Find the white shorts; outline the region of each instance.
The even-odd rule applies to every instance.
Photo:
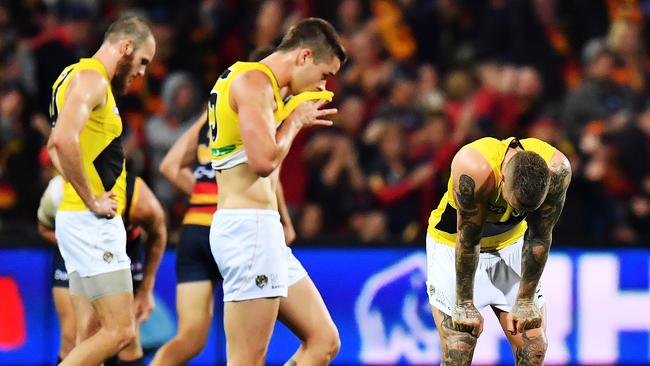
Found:
[[[124,269],[130,269],[130,260],[126,252],[126,231],[121,216],[117,216],[111,219],[99,218],[89,211],[58,211],[56,215],[55,228],[56,239],[68,273],[77,272],[80,277],[88,277]]]
[[[210,230],[210,245],[213,256],[223,278],[224,302],[276,297],[286,297],[289,287],[305,277],[307,273],[286,244],[280,217],[277,211],[254,209],[220,209],[215,212]]]
[[[479,311],[490,304],[506,312],[510,311],[515,302],[520,283],[521,263],[521,256],[523,236],[511,245],[496,252],[480,253],[477,269],[474,280],[474,304]],[[428,271],[427,276],[427,290],[430,304],[446,314],[451,316],[455,306],[456,292],[455,248],[438,242],[427,236],[426,246]],[[538,285],[534,297],[535,304],[540,308],[546,302],[540,285]]]

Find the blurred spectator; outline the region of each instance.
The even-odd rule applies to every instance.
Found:
[[[165,207],[169,208],[177,195],[175,190],[164,177],[160,175],[157,168],[168,150],[173,144],[194,121],[201,112],[203,104],[196,83],[188,73],[178,72],[170,75],[164,80],[162,91],[162,98],[164,106],[164,112],[150,118],[145,124],[145,130],[147,141],[148,156],[150,160],[150,177],[152,185],[157,197]]]
[[[602,123],[608,132],[622,128],[632,116],[633,110],[633,95],[630,90],[611,81],[615,65],[615,56],[602,39],[594,39],[587,44],[582,53],[582,61],[585,68],[585,78],[579,88],[568,94],[564,102],[563,122],[569,136],[574,142],[578,141],[583,129],[588,123],[598,121]]]
[[[0,211],[2,215],[12,219],[23,219],[32,218],[34,211],[38,205],[39,183],[39,167],[37,163],[41,144],[43,143],[41,135],[32,126],[33,112],[30,108],[30,100],[24,89],[17,83],[9,84],[5,83],[0,91]]]
[[[638,243],[647,243],[650,238],[650,103],[647,103],[643,111],[636,120],[617,134],[616,138],[617,160],[629,191],[627,195],[623,197],[623,203],[626,207],[630,225],[634,229]]]
[[[363,19],[363,6],[361,0],[341,0],[337,9],[337,21],[335,22],[335,26],[340,35],[344,38],[348,37],[361,29],[363,25],[362,21]]]
[[[421,115],[418,109],[416,93],[416,76],[409,72],[404,70],[400,72],[398,71],[389,84],[386,102],[378,109],[376,117],[383,119],[399,121],[404,129],[409,133],[414,131],[421,126]]]
[[[650,82],[649,66],[647,56],[641,40],[639,27],[637,24],[621,19],[612,23],[607,40],[608,45],[621,61],[621,66],[617,68],[613,75],[613,79],[618,83],[630,87],[637,95],[642,95],[647,89],[648,82]]]
[[[380,206],[386,214],[390,236],[403,242],[410,242],[416,239],[420,233],[418,195],[416,191],[426,184],[431,184],[431,179],[433,175],[433,167],[429,164],[417,165],[407,160],[408,146],[404,129],[399,122],[376,122],[380,131],[377,137],[378,154],[368,169],[368,180],[370,189]]]
[[[380,51],[377,47],[376,35],[371,29],[366,27],[354,34],[350,41],[350,45],[348,49],[350,62],[346,64],[342,72],[344,85],[351,87],[360,87],[365,93],[373,95],[377,90],[389,81],[395,63],[380,56]]]
[[[350,214],[368,205],[365,193],[365,177],[358,161],[358,153],[352,140],[348,137],[329,130],[322,130],[314,134],[305,149],[305,156],[308,172],[308,186],[306,194],[308,200],[321,206],[325,215],[324,220],[328,232],[343,233],[347,231],[347,225]]]
[[[311,244],[420,242],[430,211],[446,188],[451,160],[460,145],[481,137],[538,137],[556,146],[571,159],[574,176],[562,219],[555,231],[556,243],[591,244],[650,241],[650,126],[650,113],[644,102],[650,80],[646,51],[650,43],[647,4],[638,1],[600,0],[461,1],[457,0],[337,0],[332,2],[303,0],[200,0],[185,2],[68,0],[64,1],[0,1],[0,215],[4,219],[34,218],[32,210],[43,177],[53,173],[42,151],[50,130],[47,114],[53,81],[64,67],[90,55],[109,23],[117,17],[135,12],[149,20],[158,44],[147,78],[133,84],[128,94],[117,100],[125,127],[122,139],[130,168],[142,173],[165,204],[172,221],[182,213],[184,200],[158,175],[157,166],[166,150],[205,106],[206,94],[220,73],[233,62],[246,59],[249,50],[275,46],[283,32],[300,17],[317,16],[329,19],[339,31],[350,58],[336,77],[329,79],[326,87],[336,93],[333,103],[339,110],[332,128],[306,129],[299,134],[279,173],[300,241]],[[0,232],[4,242],[7,225]],[[11,225],[22,230],[31,226]]]
[[[434,66],[430,64],[421,64],[418,69],[418,77],[416,89],[416,104],[421,113],[425,113],[443,111],[445,100],[444,94],[440,88],[438,74]]]

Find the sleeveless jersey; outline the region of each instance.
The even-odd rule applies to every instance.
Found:
[[[218,170],[228,169],[247,162],[247,157],[240,131],[238,115],[231,107],[229,101],[230,86],[234,78],[241,73],[256,70],[263,72],[268,76],[272,83],[275,102],[277,107],[274,113],[274,117],[276,128],[280,126],[283,120],[287,118],[296,107],[307,100],[324,99],[331,101],[333,93],[328,91],[310,92],[304,92],[292,97],[285,102],[282,98],[277,80],[271,70],[264,64],[257,62],[237,62],[224,71],[218,79],[211,92],[208,104],[208,117],[210,132],[210,146],[213,169]]]
[[[548,163],[556,150],[550,145],[540,140],[532,138],[520,140],[513,138],[502,140],[486,137],[466,145],[461,149],[473,148],[486,158],[492,169],[497,186],[489,198],[486,217],[480,242],[481,251],[489,251],[498,250],[510,245],[525,233],[527,226],[524,215],[519,215],[505,200],[501,194],[501,167],[507,151],[510,146],[521,146],[524,150],[536,152]],[[450,246],[456,246],[457,222],[456,204],[454,200],[452,186],[453,176],[451,176],[448,183],[448,190],[443,196],[438,206],[431,214],[429,220],[428,235],[435,240]]]
[[[108,82],[106,103],[102,107],[91,111],[90,115],[80,134],[79,139],[83,169],[93,194],[98,195],[110,190],[116,194],[117,208],[117,214],[121,215],[124,210],[126,202],[126,177],[124,156],[121,139],[123,129],[122,122],[112,91],[109,77],[103,65],[95,58],[82,59],[77,63],[66,67],[53,84],[52,97],[50,108],[50,117],[54,126],[65,102],[64,97],[70,81],[77,72],[84,70],[94,70],[100,73]],[[71,184],[66,181],[60,210],[67,211],[87,211],[88,209]]]
[[[212,168],[211,164],[210,145],[210,136],[209,125],[206,121],[202,126],[199,132],[197,154],[197,163],[195,164],[194,171],[195,184],[189,199],[189,205],[182,222],[185,225],[197,225],[210,227],[213,215],[217,209],[218,195],[218,189],[215,177],[215,172]]]

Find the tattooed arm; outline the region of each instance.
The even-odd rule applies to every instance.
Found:
[[[548,193],[545,200],[539,208],[527,216],[528,229],[525,234],[522,251],[521,280],[516,302],[511,312],[514,321],[509,323],[512,333],[522,332],[527,329],[541,328],[541,313],[534,304],[535,292],[546,263],[552,239],[552,231],[562,212],[567,190],[571,179],[571,168],[568,159],[557,150],[550,163],[551,176]]]
[[[474,305],[473,300],[474,279],[480,251],[480,242],[485,216],[486,201],[484,197],[486,192],[495,184],[491,168],[480,154],[471,148],[459,152],[452,163],[453,187],[454,198],[457,209],[457,237],[455,251],[456,285],[456,305],[453,316],[454,325],[456,330],[470,333],[476,337],[482,332],[483,324],[482,317]]]

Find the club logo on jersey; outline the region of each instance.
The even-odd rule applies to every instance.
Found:
[[[488,206],[488,210],[492,213],[501,215],[505,213],[506,209],[505,207],[493,205],[494,204],[489,203]]]
[[[110,263],[113,259],[114,256],[113,255],[111,252],[106,251],[103,255],[103,259],[106,263]]]
[[[262,274],[260,275],[258,275],[255,280],[256,286],[261,289],[265,287],[266,286],[268,282],[268,278],[266,275]]]

